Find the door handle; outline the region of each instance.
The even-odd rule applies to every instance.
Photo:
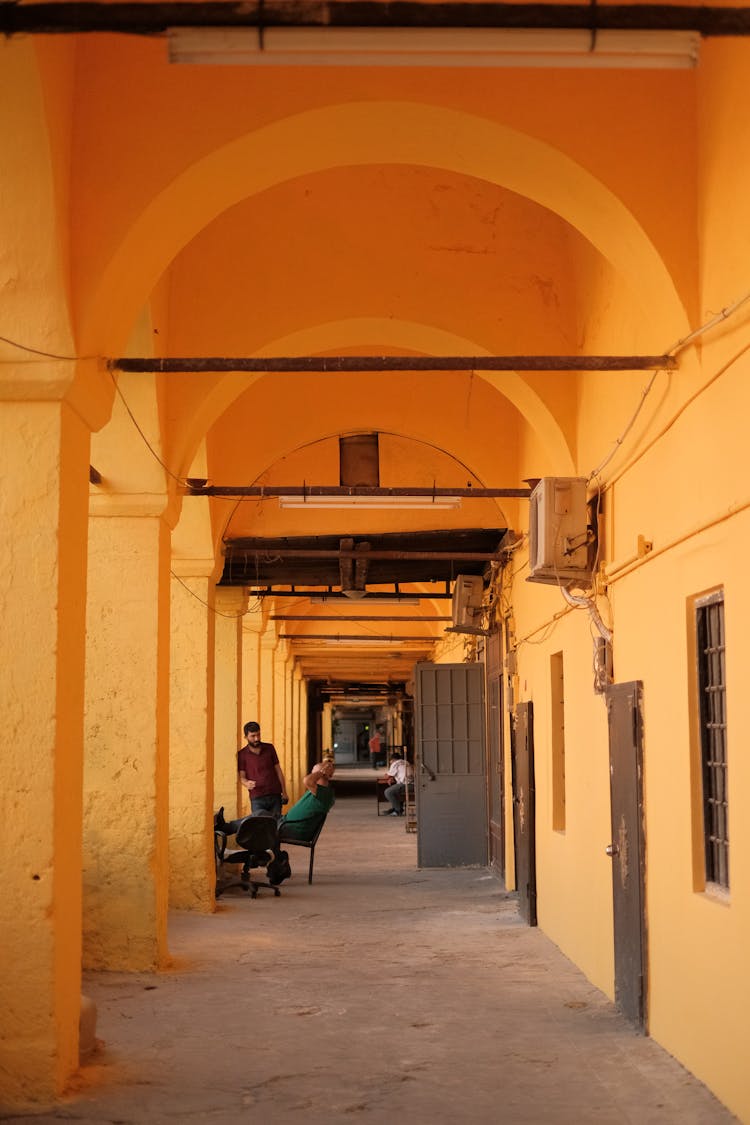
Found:
[[[619,855],[619,846],[615,844],[611,844],[606,847],[605,851],[607,856],[613,858]]]

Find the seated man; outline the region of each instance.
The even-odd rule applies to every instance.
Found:
[[[327,759],[320,763],[317,763],[303,781],[306,791],[279,821],[279,838],[282,842],[286,840],[311,840],[333,804],[335,799],[330,782],[335,772],[335,762],[331,759]]]
[[[410,763],[397,752],[392,759],[388,768],[387,780],[391,781],[384,794],[392,808],[382,815],[403,815],[407,782],[413,778],[413,769]]]
[[[303,781],[306,791],[294,805],[278,821],[280,841],[289,840],[310,840],[334,803],[334,792],[329,783],[335,771],[335,762],[331,759],[327,759],[321,763],[317,763]],[[229,835],[235,834],[245,817],[227,822],[223,820],[223,807],[214,819],[216,829]],[[254,815],[270,815],[262,813]]]

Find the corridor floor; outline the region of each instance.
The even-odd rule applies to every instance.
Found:
[[[417,870],[415,837],[405,833],[402,819],[375,816],[375,797],[342,797],[332,812],[317,849],[313,886],[306,879],[308,851],[289,849],[294,873],[278,899],[263,891],[255,901],[230,891],[214,916],[175,915],[169,930],[174,969],[164,974],[90,974],[84,988],[98,1005],[101,1048],[69,1097],[55,1108],[4,1121],[129,1123],[205,1122],[211,1125],[405,1121],[410,1125],[464,1122],[510,1125],[652,1125],[717,1125],[735,1120],[705,1088],[650,1039],[634,1034],[609,1003],[541,932],[520,922],[514,900],[483,870]]]

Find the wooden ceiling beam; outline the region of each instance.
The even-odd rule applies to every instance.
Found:
[[[231,27],[255,29],[261,37],[264,30],[279,27],[505,29],[661,30],[697,31],[703,36],[745,36],[750,34],[750,10],[745,7],[651,3],[592,5],[588,3],[506,3],[495,0],[457,2],[453,0],[435,0],[429,3],[407,0],[395,4],[366,0],[299,0],[292,4],[279,0],[157,0],[147,3],[66,0],[58,3],[0,3],[0,31],[4,34],[68,34],[100,32],[147,36],[164,35],[170,28]]]
[[[526,371],[551,372],[663,370],[675,370],[678,365],[677,358],[669,355],[611,355],[402,356],[306,356],[284,357],[121,357],[107,361],[110,369],[131,373],[199,374],[234,372],[275,373],[342,373],[462,371]],[[19,5],[17,10],[24,12],[41,5]],[[56,9],[64,5],[52,4]]]

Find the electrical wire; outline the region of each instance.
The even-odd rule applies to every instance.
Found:
[[[650,451],[659,440],[666,435],[690,406],[702,395],[744,355],[750,350],[750,343],[748,343],[735,354],[712,375],[709,380],[684,401],[669,420],[657,434],[647,443],[624,465],[608,480],[605,491],[609,489],[619,480]]]
[[[750,292],[747,292],[698,328],[683,338],[679,340],[664,355],[676,356],[689,345],[712,328],[729,318],[750,300]]]
[[[98,358],[94,356],[88,356],[64,355],[53,353],[26,345],[7,337],[0,335],[0,341],[1,341],[26,352],[43,357],[48,358],[66,361],[71,361],[86,360]]]
[[[248,604],[248,608],[241,613],[235,614],[228,614],[221,611],[217,610],[192,590],[183,580],[180,576],[170,569],[171,576],[178,581],[189,594],[202,605],[207,608],[217,616],[235,620],[239,619],[251,613],[257,612],[261,609],[260,599],[256,598],[254,605]]]
[[[658,375],[662,373],[664,369],[659,369],[654,372],[649,381],[641,392],[641,398],[633,414],[622,432],[615,440],[613,447],[610,451],[589,474],[587,478],[588,484],[594,477],[598,477],[606,466],[618,452],[628,434],[638,418],[647,398],[651,391]]]
[[[416,439],[407,434],[396,431],[379,430],[378,435],[416,442],[440,453],[446,454],[479,483],[476,487],[483,488],[488,487],[487,482],[464,462],[439,445],[421,438]],[[267,501],[278,497],[241,497],[237,499],[225,523],[222,533],[222,542],[227,543],[229,527],[240,505],[244,503],[254,503],[261,504]],[[315,438],[301,444],[288,452],[285,456],[290,456],[332,439],[348,435],[332,432],[321,437]],[[251,483],[251,486],[256,486],[264,474],[270,471],[272,466],[268,465],[259,472]],[[504,523],[507,523],[505,515],[496,498],[495,503]],[[518,543],[508,550],[514,550]]]
[[[565,601],[573,608],[582,608],[587,610],[591,621],[601,637],[605,639],[608,643],[612,643],[613,632],[603,621],[594,600],[591,596],[587,595],[580,596],[574,595],[564,587],[560,587]]]
[[[675,357],[710,330],[731,317],[750,300],[750,291],[726,307],[692,332],[677,341],[663,354]],[[655,371],[641,393],[641,398],[633,414],[624,429],[615,441],[613,448],[589,474],[587,478],[587,484],[602,471],[620,449],[625,439],[635,423],[658,376],[666,370],[662,368]],[[684,404],[677,416],[678,417],[687,404]],[[621,470],[620,476],[626,470]],[[647,448],[653,445],[652,441]]]
[[[171,478],[182,487],[187,487],[187,480],[178,476],[172,472],[158,454],[149,441],[130,407],[121,390],[112,370],[108,369],[115,390],[134,426],[151,454],[168,475]]]

